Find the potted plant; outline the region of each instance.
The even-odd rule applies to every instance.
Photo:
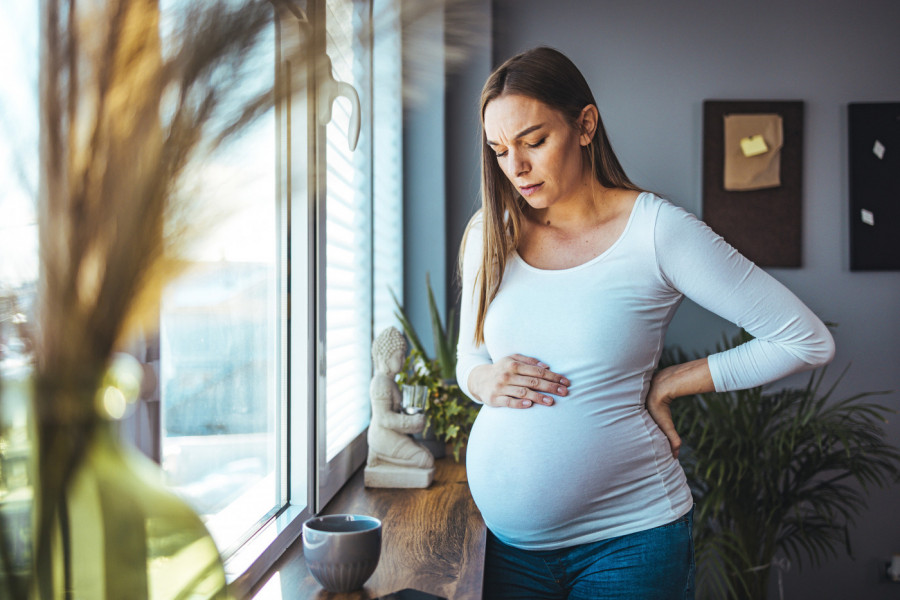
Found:
[[[772,568],[784,568],[785,560],[802,567],[804,559],[815,565],[844,548],[850,553],[849,526],[866,505],[866,493],[870,486],[885,487],[900,478],[900,452],[885,441],[885,415],[893,411],[866,398],[887,392],[861,392],[840,399],[834,392],[846,369],[830,387],[824,388],[825,367],[812,372],[805,388],[769,391],[761,387],[731,392],[702,394],[676,402],[673,417],[683,441],[681,461],[696,501],[694,533],[698,566],[698,593],[700,597],[766,599]],[[678,349],[668,351],[662,363],[684,362],[688,357]],[[730,348],[751,338],[744,331],[719,349]]]
[[[480,407],[461,391],[455,380],[456,360],[456,348],[458,333],[455,324],[455,311],[449,310],[446,326],[442,322],[430,283],[430,279],[426,274],[426,285],[436,358],[429,357],[402,306],[392,292],[396,308],[395,315],[401,324],[412,348],[403,370],[398,376],[398,383],[426,385],[429,389],[425,410],[426,418],[426,427],[423,434],[426,438],[432,434],[441,445],[449,445],[456,461],[460,460],[460,453],[467,442],[470,431]]]

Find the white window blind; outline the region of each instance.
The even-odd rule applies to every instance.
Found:
[[[371,375],[370,345],[372,337],[372,275],[371,122],[363,124],[356,150],[350,150],[347,135],[351,119],[351,103],[341,96],[334,102],[331,120],[326,129],[326,275],[326,460],[330,461],[367,427],[370,415],[368,387]],[[349,0],[326,0],[326,52],[332,61],[333,79],[351,84],[357,90],[363,115],[370,104],[368,75],[371,55],[367,47],[369,37],[369,3]]]
[[[375,150],[373,158],[374,237],[373,241],[374,295],[374,333],[375,337],[386,327],[397,324],[394,304],[390,294],[391,289],[403,303],[403,211],[402,122],[402,78],[399,0],[375,0],[373,10],[374,43],[373,48],[373,141]]]

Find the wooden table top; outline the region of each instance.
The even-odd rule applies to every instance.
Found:
[[[382,554],[377,569],[361,591],[337,595],[323,590],[309,572],[302,558],[302,540],[298,539],[285,553],[272,570],[279,574],[282,599],[289,600],[369,600],[407,588],[411,588],[453,600],[480,600],[482,596],[482,583],[485,537],[485,525],[469,491],[464,464],[458,464],[448,457],[436,461],[435,480],[428,489],[403,489],[365,488],[363,484],[363,469],[359,470],[320,514],[354,513],[371,515],[383,520]],[[261,593],[258,598],[269,597]]]

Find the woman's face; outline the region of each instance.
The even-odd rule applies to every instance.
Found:
[[[484,129],[488,144],[495,152],[500,168],[532,208],[541,209],[575,199],[587,189],[584,183],[589,182],[582,155],[582,144],[589,143],[591,138],[566,121],[562,114],[539,101],[523,95],[507,94],[498,97],[488,103],[484,112]]]

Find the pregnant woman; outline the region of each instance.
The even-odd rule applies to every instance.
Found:
[[[488,528],[484,598],[660,599],[693,598],[692,497],[677,458],[680,442],[669,407],[673,399],[691,394],[757,386],[831,361],[834,341],[821,321],[790,291],[737,252],[693,215],[630,183],[612,150],[593,96],[581,73],[567,57],[550,48],[537,48],[511,58],[488,78],[480,98],[483,129],[482,208],[471,220],[462,247],[462,303],[457,376],[463,390],[483,405],[473,428],[467,450],[468,483]],[[684,296],[749,331],[756,339],[740,347],[656,372],[668,324]]]

